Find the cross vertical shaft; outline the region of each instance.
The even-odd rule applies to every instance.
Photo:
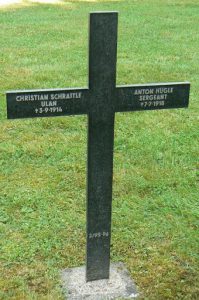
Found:
[[[116,63],[117,41],[117,27],[118,17],[117,13],[108,14],[106,13],[94,13],[90,15],[90,32],[89,55],[89,86],[91,93],[89,120],[88,131],[88,164],[87,187],[87,256],[86,281],[109,278],[110,256],[111,222],[112,183],[113,165],[114,124],[114,98],[116,79]]]

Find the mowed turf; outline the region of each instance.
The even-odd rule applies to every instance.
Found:
[[[199,7],[198,0],[146,0],[140,1],[129,0],[125,1],[67,1],[59,5],[25,4],[0,9],[0,175],[0,299],[26,300],[63,299],[60,283],[60,269],[83,265],[85,261],[86,193],[87,118],[83,116],[20,120],[6,120],[5,90],[18,89],[77,87],[86,86],[88,73],[88,14],[93,11],[110,10],[119,11],[117,84],[187,81],[191,82],[190,107],[186,109],[123,113],[116,113],[115,135],[112,234],[111,260],[124,262],[140,291],[140,299],[168,299],[191,300],[199,298],[198,250],[199,246],[198,229],[198,149],[199,53]]]

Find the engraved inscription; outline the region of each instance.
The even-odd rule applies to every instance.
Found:
[[[53,100],[57,100],[72,99],[80,99],[82,94],[81,92],[72,92],[68,93],[64,93],[50,94],[50,99]]]
[[[53,107],[47,108],[49,107],[43,107],[45,108],[39,107],[41,108],[36,108],[35,111],[36,114],[49,113],[49,112],[51,113],[60,112],[60,113],[62,112],[62,108],[60,107]]]
[[[32,107],[34,114],[39,115],[44,115],[48,116],[48,114],[57,114],[62,113],[64,108],[66,108],[66,106],[62,103],[58,101],[60,101],[74,99],[79,99],[83,96],[81,91],[75,92],[70,92],[72,91],[69,92],[61,92],[41,93],[43,94],[39,93],[31,94],[33,93],[27,94],[20,94],[16,95],[15,99],[17,103],[22,104],[25,102],[29,102],[34,103],[34,107]]]
[[[20,95],[16,96],[16,101],[18,102],[31,101],[35,101],[48,100],[48,96],[50,95],[46,94],[41,94],[43,95],[37,94],[33,94],[35,95]]]
[[[98,232],[96,233],[89,233],[88,235],[89,239],[99,238],[104,237],[108,237],[109,236],[109,232]]]
[[[138,100],[142,108],[159,107],[157,106],[164,107],[165,105],[165,100],[167,100],[169,94],[171,94],[174,92],[174,88],[172,87],[158,87],[156,88],[152,88],[136,89],[134,93],[135,96],[138,96]]]
[[[35,111],[36,114],[49,113],[55,113],[55,112],[57,113],[62,112],[62,108],[59,106],[57,106],[57,101],[41,101],[41,106],[40,108],[36,108]]]
[[[63,93],[59,93],[41,94],[35,94],[17,95],[16,97],[16,101],[18,102],[31,101],[29,102],[36,101],[40,101],[47,100],[45,101],[56,100],[73,99],[80,99],[82,95],[82,93],[80,92],[72,92],[66,93],[67,92]]]

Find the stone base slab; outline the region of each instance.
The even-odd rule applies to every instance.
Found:
[[[65,299],[70,300],[102,300],[125,299],[132,299],[137,297],[138,293],[134,283],[130,277],[126,268],[122,263],[113,263],[110,267],[110,278],[88,282],[85,281],[86,271],[85,267],[81,267],[66,269],[61,272],[62,284],[64,291],[65,295]]]

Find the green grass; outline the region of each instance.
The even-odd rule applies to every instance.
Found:
[[[88,12],[100,10],[119,10],[119,20],[117,84],[176,81],[191,81],[190,105],[188,109],[126,113],[116,114],[114,166],[112,246],[111,253],[112,261],[123,261],[126,265],[139,288],[141,294],[140,299],[168,299],[191,300],[199,298],[198,250],[199,246],[198,229],[198,179],[197,174],[198,144],[199,50],[199,7],[198,0],[150,0],[130,1],[68,1],[62,5],[29,5],[0,9],[0,117],[1,121],[0,140],[0,259],[0,300],[63,299],[59,278],[59,273],[62,268],[84,265],[85,260],[86,159],[87,120],[84,116],[25,120],[6,120],[5,90],[17,89],[87,86],[88,42]]]

